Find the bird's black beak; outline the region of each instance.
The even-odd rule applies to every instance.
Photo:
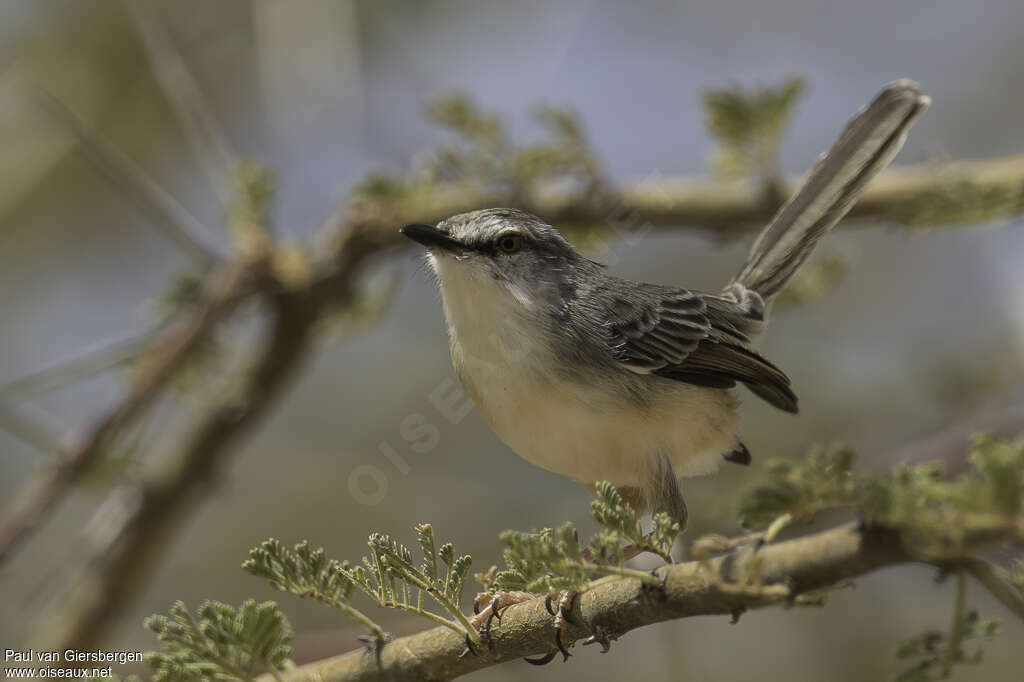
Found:
[[[411,239],[429,248],[437,248],[450,251],[463,248],[459,242],[453,239],[446,233],[432,226],[424,224],[410,224],[400,228],[400,232]]]

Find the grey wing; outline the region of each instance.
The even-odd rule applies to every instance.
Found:
[[[773,406],[788,412],[797,412],[797,399],[785,374],[753,349],[743,329],[746,323],[755,323],[744,309],[732,301],[682,289],[635,283],[630,283],[614,293],[606,313],[606,323],[614,359],[633,372],[655,375],[701,386],[729,388],[740,382]]]

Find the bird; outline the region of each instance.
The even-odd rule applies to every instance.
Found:
[[[788,376],[757,349],[774,300],[828,230],[846,214],[869,181],[897,155],[912,124],[931,103],[915,82],[905,78],[888,84],[846,126],[829,151],[820,158],[803,183],[756,238],[742,267],[721,291],[713,293],[618,278],[578,251],[557,229],[536,215],[514,208],[488,208],[455,215],[434,224],[416,223],[403,226],[400,233],[424,246],[441,295],[454,370],[482,417],[505,443],[528,462],[594,489],[596,481],[610,481],[638,515],[663,512],[685,529],[689,516],[679,479],[711,473],[724,461],[748,466],[752,454],[739,436],[739,385],[783,412],[797,413],[798,400]]]

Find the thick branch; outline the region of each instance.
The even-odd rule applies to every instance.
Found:
[[[853,523],[755,550],[748,545],[731,554],[711,560],[709,569],[694,561],[662,567],[657,573],[665,579],[664,591],[644,589],[638,580],[624,579],[600,585],[577,599],[576,619],[617,636],[642,626],[679,618],[706,615],[737,615],[747,609],[791,602],[799,595],[895,564],[921,561],[903,543],[898,532],[864,528]],[[323,682],[447,680],[506,661],[528,656],[551,653],[555,651],[553,621],[541,597],[509,608],[492,631],[493,649],[488,653],[459,657],[466,643],[445,627],[435,628],[387,643],[377,657],[363,649],[299,667],[282,675],[290,682]],[[1018,541],[1024,536],[1024,526],[997,522],[968,533],[961,550],[980,550],[994,543]],[[766,588],[740,587],[743,577],[759,572]],[[588,636],[582,628],[570,627],[563,635],[569,641]],[[933,564],[957,560],[960,556],[928,557]]]

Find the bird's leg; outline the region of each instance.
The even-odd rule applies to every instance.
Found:
[[[668,458],[664,453],[659,453],[657,457],[649,479],[648,496],[647,502],[652,513],[666,512],[671,520],[679,525],[680,533],[685,531],[688,521],[688,511],[679,485],[679,481]]]
[[[644,515],[649,508],[654,514],[660,511],[667,512],[672,520],[679,524],[681,533],[687,527],[687,508],[669,462],[664,457],[664,462],[659,464],[647,487],[631,486],[624,486],[617,489],[624,502],[632,508],[638,516]],[[622,560],[627,561],[647,551],[634,545],[628,545],[622,549]],[[603,558],[591,556],[589,549],[583,549],[584,559],[602,564]],[[650,534],[646,534],[644,540],[648,540]],[[595,492],[591,486],[591,493]]]
[[[667,456],[661,454],[656,459],[648,487],[622,487],[618,489],[624,501],[641,516],[648,507],[655,512],[666,512],[673,521],[679,524],[681,530],[685,529],[688,517],[687,509],[677,479]],[[574,591],[549,593],[545,598],[545,605],[549,613],[554,617],[555,643],[564,660],[568,660],[570,655],[562,634],[568,624],[586,629],[591,635],[583,644],[601,643],[603,653],[609,650],[611,641],[617,638],[600,625],[592,627],[574,616],[574,607],[578,593]],[[633,545],[623,548],[622,556],[625,561],[631,559],[645,551]],[[594,557],[588,548],[583,548],[582,553],[585,560],[601,564],[608,560],[601,557]],[[535,659],[524,659],[533,664],[540,665],[550,662],[554,654]]]

